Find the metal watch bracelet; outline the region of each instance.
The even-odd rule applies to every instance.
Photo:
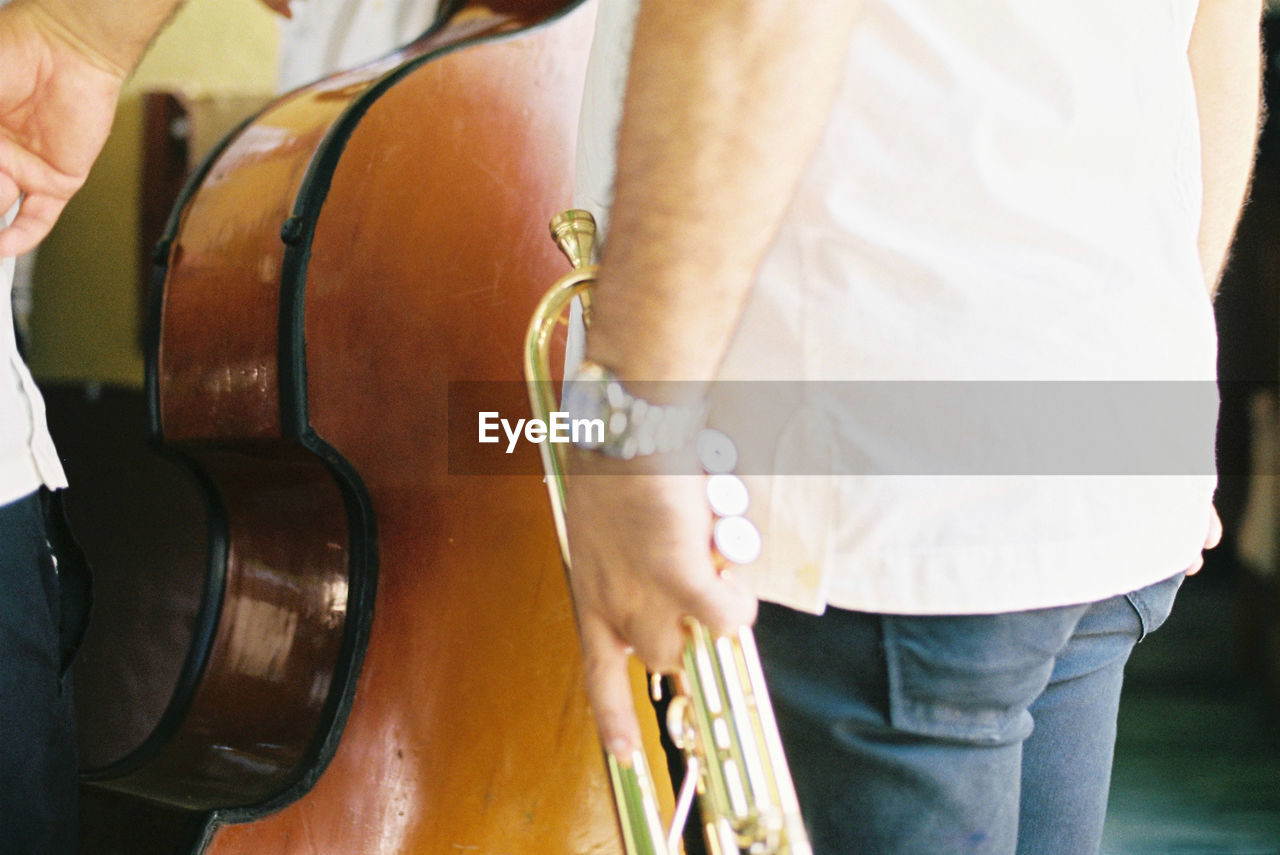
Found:
[[[691,445],[706,422],[708,406],[704,401],[694,404],[654,404],[627,391],[611,370],[585,358],[565,384],[562,404],[571,419],[601,423],[602,431],[584,430],[574,441],[574,446],[624,460],[660,453],[679,451]]]

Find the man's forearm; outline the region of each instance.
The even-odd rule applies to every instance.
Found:
[[[1262,0],[1202,0],[1189,48],[1189,56],[1197,94],[1201,140],[1204,196],[1199,241],[1201,258],[1210,291],[1216,290],[1227,256],[1248,185],[1259,127],[1261,66],[1260,27]]]
[[[183,0],[130,0],[124,3],[117,0],[15,0],[15,4],[29,5],[45,20],[53,33],[71,43],[93,62],[122,77],[132,71],[155,36]]]
[[[587,344],[588,356],[614,369],[623,380],[709,380],[719,364],[758,266],[774,235],[822,129],[842,72],[857,4],[847,0],[796,4],[774,0],[645,0],[639,12],[619,142],[615,196]]]

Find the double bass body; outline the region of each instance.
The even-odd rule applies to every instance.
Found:
[[[153,435],[196,473],[211,507],[210,576],[193,643],[162,725],[134,752],[88,775],[87,796],[158,806],[178,815],[193,847],[212,853],[586,853],[618,851],[615,811],[580,681],[581,664],[572,611],[538,476],[450,473],[447,411],[451,387],[470,381],[508,381],[518,403],[522,328],[543,288],[564,264],[545,235],[545,219],[569,201],[577,110],[594,11],[588,3],[525,1],[461,6],[421,40],[385,60],[332,77],[279,100],[227,139],[189,186],[161,245],[147,379]],[[90,827],[82,851],[95,852]]]

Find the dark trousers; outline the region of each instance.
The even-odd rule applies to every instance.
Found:
[[[0,855],[73,853],[76,845],[76,788],[77,762],[69,661],[82,628],[86,597],[79,566],[60,567],[46,528],[47,497],[34,494],[0,507]]]

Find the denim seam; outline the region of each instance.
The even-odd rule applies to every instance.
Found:
[[[1149,625],[1150,623],[1150,616],[1145,606],[1130,593],[1124,595],[1125,599],[1134,610],[1139,620],[1140,628],[1136,643],[1141,643],[1150,633]]]

